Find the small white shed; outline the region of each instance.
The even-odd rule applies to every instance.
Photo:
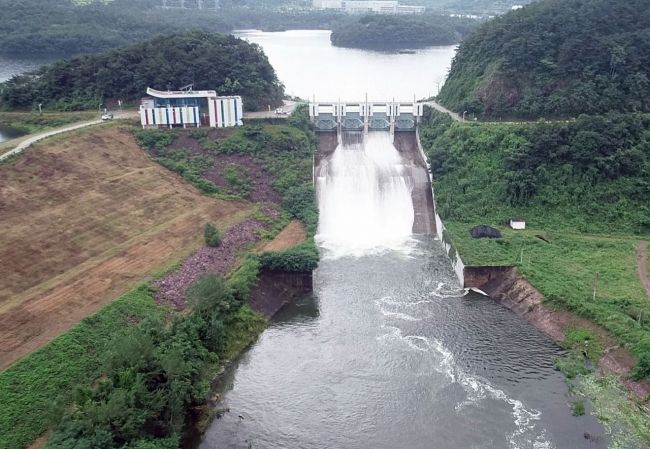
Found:
[[[524,218],[518,217],[512,217],[510,221],[510,227],[515,230],[525,230],[526,228],[526,221]]]

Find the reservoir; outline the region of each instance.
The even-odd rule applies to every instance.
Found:
[[[608,439],[602,426],[591,415],[573,417],[568,403],[571,399],[563,375],[554,369],[554,361],[563,351],[524,320],[485,297],[462,289],[442,246],[433,236],[413,234],[412,182],[404,168],[405,162],[385,131],[367,134],[343,134],[335,151],[321,161],[315,175],[321,218],[317,238],[321,253],[321,264],[314,274],[314,294],[284,309],[259,339],[221,378],[217,387],[222,398],[220,418],[215,419],[201,441],[200,448],[311,449],[582,449],[607,447]],[[358,98],[367,91],[374,98],[427,97],[437,77],[445,74],[453,56],[454,48],[424,49],[411,56],[331,48],[327,32],[248,33],[245,37],[262,45],[290,93],[303,96]]]
[[[0,126],[0,143],[21,136],[25,134],[21,131],[13,128],[5,127]]]
[[[419,99],[436,95],[438,87],[443,85],[457,46],[444,46],[416,50],[411,54],[402,54],[332,47],[329,37],[330,31],[303,31],[272,32],[246,31],[235,33],[239,37],[260,45],[268,57],[279,78],[285,85],[287,94],[307,99],[315,95],[317,99],[332,101],[340,99],[344,101],[362,100],[367,92],[370,100],[410,100],[414,95]]]

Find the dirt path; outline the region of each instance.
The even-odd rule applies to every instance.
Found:
[[[638,272],[641,282],[645,289],[647,295],[650,300],[650,279],[648,275],[648,248],[649,242],[645,241],[638,242],[637,251],[637,266]]]
[[[306,237],[306,230],[304,224],[297,220],[293,220],[270,242],[264,246],[263,251],[283,251],[293,247],[305,241]]]
[[[99,125],[105,123],[111,123],[100,120],[87,121],[73,124],[35,134],[31,134],[18,139],[19,141],[15,148],[0,155],[0,161],[2,161],[13,156],[21,153],[27,149],[33,144],[49,137],[69,132],[94,125]],[[130,111],[116,113],[115,118],[118,119],[137,117],[137,113]]]
[[[423,104],[425,104],[435,109],[440,112],[448,114],[453,120],[461,122],[464,121],[462,117],[459,114],[455,113],[436,102],[434,101],[428,101]]]
[[[0,278],[0,370],[42,346],[143,281],[147,275],[187,256],[201,245],[203,225],[210,220],[224,230],[250,216],[251,206],[242,203],[221,201],[204,196],[176,175],[154,163],[139,149],[130,133],[115,127],[102,127],[38,145],[17,161],[0,166],[0,236]]]

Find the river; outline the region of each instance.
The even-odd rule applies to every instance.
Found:
[[[227,369],[217,387],[223,398],[220,408],[229,410],[214,420],[200,443],[200,448],[291,449],[544,449],[606,448],[604,430],[591,416],[571,417],[568,390],[562,375],[553,368],[553,360],[563,352],[528,323],[491,300],[462,289],[439,242],[430,237],[412,235],[413,212],[409,179],[403,174],[401,157],[383,133],[369,135],[365,140],[356,135],[347,136],[318,174],[319,205],[321,214],[318,240],[323,258],[314,275],[314,293],[283,309],[255,344]],[[425,97],[435,94],[447,73],[456,48],[444,47],[418,50],[413,54],[395,54],[333,48],[327,31],[294,31],[282,33],[245,32],[239,35],[262,46],[291,95],[329,99],[361,99],[366,93],[374,99]],[[38,66],[18,62],[4,65],[0,78]],[[598,438],[586,441],[585,431]]]
[[[22,59],[9,58],[0,56],[0,82],[5,81],[16,75],[35,70],[50,61],[46,60]],[[25,134],[18,130],[0,126],[0,143],[20,136]]]
[[[413,206],[410,194],[411,184],[402,167],[401,157],[384,132],[366,136],[345,134],[339,147],[320,167],[316,177],[321,218],[317,238],[321,251],[321,264],[314,274],[314,293],[282,311],[254,345],[224,374],[217,387],[224,401],[218,406],[227,412],[215,419],[201,441],[200,448],[391,449],[574,449],[607,447],[608,440],[601,425],[590,414],[574,418],[568,405],[570,398],[563,375],[554,369],[553,362],[563,351],[520,317],[489,299],[461,288],[441,244],[432,237],[412,235]],[[420,86],[424,76],[417,72],[426,66],[431,73],[445,73],[454,51],[444,57],[437,51],[423,50],[413,55],[396,55],[330,48],[325,32],[251,33],[248,38],[261,44],[291,93],[324,97],[356,98],[367,89],[375,97],[404,98],[407,88],[424,97],[432,82]],[[312,40],[318,41],[307,56],[296,50]],[[395,73],[397,64],[403,75],[399,82],[391,82],[389,73]],[[369,80],[349,67],[364,67],[364,72],[377,74]],[[292,68],[302,75],[286,77]],[[413,65],[405,64],[403,57],[412,57]],[[585,432],[596,437],[587,441]]]

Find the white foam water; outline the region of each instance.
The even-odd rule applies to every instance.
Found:
[[[411,196],[412,184],[410,177],[405,175],[402,158],[390,140],[390,134],[385,132],[372,132],[368,134],[346,135],[329,160],[323,161],[318,174],[317,185],[320,214],[317,242],[324,251],[324,258],[336,258],[348,256],[358,257],[393,250],[408,254],[412,246],[412,229],[414,218],[414,210]]]
[[[400,328],[392,326],[384,326],[391,330],[377,339],[387,341],[393,340],[404,343],[412,350],[431,353],[436,359],[436,371],[446,376],[451,383],[456,383],[462,387],[467,397],[456,405],[456,412],[460,413],[464,407],[470,406],[486,399],[490,399],[505,402],[512,408],[512,415],[515,429],[508,437],[509,449],[553,449],[552,444],[546,440],[544,429],[538,429],[536,422],[541,418],[541,412],[533,409],[527,409],[521,401],[511,398],[503,391],[491,385],[486,379],[466,373],[457,366],[452,353],[437,340],[418,335],[403,335]],[[377,303],[384,302],[382,297]]]

